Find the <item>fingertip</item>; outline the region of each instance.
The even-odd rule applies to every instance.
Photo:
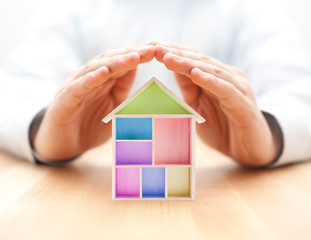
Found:
[[[107,78],[109,75],[109,69],[105,66],[103,66],[99,68],[92,72],[89,72],[86,76],[87,81],[91,83],[91,82],[95,84],[99,81],[103,81],[102,80]]]
[[[190,73],[190,77],[191,77],[193,83],[205,89],[209,88],[208,89],[210,90],[216,86],[218,81],[218,79],[214,76],[211,74],[205,72],[198,68],[193,68]]]
[[[197,78],[203,75],[203,73],[200,69],[196,68],[193,68],[190,73],[191,78]]]
[[[108,77],[109,73],[109,69],[105,66],[103,66],[99,68],[95,71],[96,74],[105,75],[103,76],[107,75]]]
[[[166,53],[167,53],[163,47],[161,45],[157,44],[156,43],[155,50],[155,55],[156,59],[160,62],[163,62],[163,58]]]
[[[85,75],[86,82],[89,84],[92,84],[89,86],[96,86],[103,81],[108,78],[110,72],[108,68],[105,66],[103,66],[99,68],[92,72],[90,72]]]
[[[207,74],[203,72],[203,71],[198,68],[193,68],[190,73],[190,76],[192,80],[192,82],[198,85],[202,82],[202,79],[207,79]]]
[[[178,56],[172,53],[169,52],[165,54],[163,58],[163,62],[166,67],[171,70],[175,67],[176,67],[176,61],[180,60]]]
[[[129,53],[121,57],[121,60],[124,60],[125,62],[129,62],[133,64],[134,65],[138,65],[140,62],[141,58],[139,53],[135,52],[130,52],[132,53]]]
[[[163,60],[166,59],[164,60],[169,60],[180,61],[181,59],[179,56],[171,52],[168,52],[164,55]]]
[[[124,57],[125,59],[128,58],[135,58],[133,59],[138,58],[140,57],[140,54],[136,52],[129,52],[131,53],[127,53]]]
[[[154,57],[155,55],[155,47],[152,45],[149,45],[141,47],[138,51],[140,58],[140,63],[143,63],[151,61]]]

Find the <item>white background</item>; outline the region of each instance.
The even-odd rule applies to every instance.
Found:
[[[24,36],[31,17],[37,6],[37,5],[43,1],[52,1],[50,0],[0,0],[0,65],[4,63],[11,50],[17,45],[23,41],[23,36]],[[306,47],[306,51],[311,55],[311,13],[310,15],[311,7],[311,0],[280,0],[281,5],[300,30],[302,34]]]

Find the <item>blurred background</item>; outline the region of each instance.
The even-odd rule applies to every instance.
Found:
[[[50,0],[11,0],[9,1],[1,0],[0,4],[0,65],[3,64],[8,55],[13,48],[17,45],[23,41],[23,37],[29,25],[31,17],[33,13],[36,9],[37,5],[42,3],[44,1],[52,1]],[[311,16],[310,12],[311,8],[311,0],[279,0],[280,5],[300,30],[307,50],[311,57],[311,29],[310,24],[311,20]]]

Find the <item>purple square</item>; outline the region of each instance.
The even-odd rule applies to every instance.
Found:
[[[152,163],[152,142],[116,142],[116,165],[151,165]]]

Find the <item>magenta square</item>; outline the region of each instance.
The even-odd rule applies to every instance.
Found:
[[[115,176],[116,182],[116,198],[139,198],[140,196],[140,169],[138,168],[116,168],[116,178]]]
[[[124,141],[126,142],[116,142],[116,165],[151,165],[152,163],[152,142],[130,142]]]

